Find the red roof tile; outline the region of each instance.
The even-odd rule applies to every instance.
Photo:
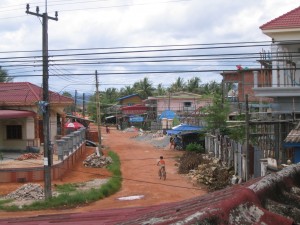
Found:
[[[10,105],[8,106],[17,105],[34,105],[39,101],[43,99],[43,89],[40,87],[31,83],[27,82],[10,82],[6,83],[0,82],[0,105]],[[50,103],[55,104],[62,104],[69,105],[73,103],[73,99],[68,97],[63,96],[57,93],[50,91],[49,90],[49,95]]]
[[[286,13],[281,16],[274,19],[260,26],[260,29],[264,30],[277,29],[283,29],[296,28],[300,28],[300,5],[299,7],[294,9],[291,11]]]

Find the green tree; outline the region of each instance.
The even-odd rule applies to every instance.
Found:
[[[222,96],[218,94],[215,94],[214,96],[212,105],[203,108],[202,110],[205,114],[204,121],[205,119],[206,124],[206,128],[209,132],[213,133],[217,133],[226,134],[228,133],[227,125],[226,122],[228,118],[230,110],[229,104],[227,102],[223,102],[222,100]]]
[[[123,96],[125,96],[130,95],[135,93],[135,89],[133,87],[129,86],[125,86],[124,88],[121,88],[120,93],[121,98]]]
[[[5,70],[0,68],[0,82],[9,82],[13,81],[13,78],[9,76],[8,72]]]
[[[200,78],[196,77],[195,77],[191,78],[191,79],[187,81],[187,83],[186,87],[187,91],[194,93],[199,93],[200,91],[200,85],[201,81]]]
[[[220,83],[214,82],[216,81],[211,81],[211,82],[201,85],[200,92],[201,94],[212,95],[216,95],[214,94],[221,95],[222,93],[222,84]]]
[[[144,99],[145,99],[149,96],[151,96],[153,95],[153,91],[155,90],[152,85],[152,81],[151,83],[147,77],[145,77],[145,78],[135,83],[134,84],[133,86],[137,93]]]
[[[154,95],[157,96],[161,96],[166,94],[167,92],[166,88],[164,88],[162,83],[160,83],[159,85],[158,83],[156,90],[155,88]]]
[[[178,77],[174,83],[172,83],[169,89],[170,92],[175,92],[184,91],[186,87],[186,85],[183,78],[179,77]]]
[[[65,107],[64,111],[67,113],[71,113],[75,111],[75,104],[72,105],[67,107]],[[65,91],[61,94],[66,97],[73,98],[72,94],[66,91]]]

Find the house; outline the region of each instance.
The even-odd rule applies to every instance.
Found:
[[[0,83],[0,150],[14,150],[23,151],[31,147],[35,147],[39,148],[44,141],[43,128],[43,120],[41,110],[42,99],[43,89],[38,86],[28,82],[11,82],[7,83]],[[73,104],[73,99],[68,97],[63,96],[55,92],[49,91],[50,107],[50,141],[53,142],[57,135],[64,134],[64,129],[65,117],[64,108]]]
[[[300,43],[299,39],[300,33],[300,7],[299,7],[285,14],[266,23],[260,27],[263,33],[270,37],[272,39],[271,54],[260,63],[269,64],[272,70],[271,82],[261,82],[259,86],[255,87],[253,90],[257,97],[273,97],[276,104],[276,111],[284,113],[295,113],[295,116],[300,116],[300,75],[300,71],[297,69],[300,65]]]
[[[130,106],[138,104],[142,104],[142,98],[137,94],[132,94],[130,95],[129,95],[122,97],[116,100],[120,101],[119,102],[119,105],[124,106]]]
[[[157,118],[163,114],[167,111],[171,111],[175,113],[181,123],[200,125],[199,120],[195,117],[199,116],[199,110],[204,107],[212,103],[212,99],[204,97],[202,95],[186,92],[178,92],[174,93],[169,93],[168,95],[162,96],[148,97],[145,101],[144,99],[145,106],[149,107],[149,115],[153,115]]]
[[[124,96],[118,99],[117,98],[118,102],[117,104],[110,107],[106,110],[107,115],[105,118],[105,123],[112,124],[116,124],[120,125],[122,129],[124,128],[132,125],[131,122],[142,122],[144,121],[143,117],[139,116],[147,111],[147,107],[144,106],[142,98],[137,94],[132,94],[130,95]]]
[[[259,68],[245,68],[239,67],[237,70],[227,71],[220,74],[223,76],[223,80],[225,95],[229,101],[234,102],[245,102],[246,98],[245,97],[247,93],[248,97],[248,102],[263,102],[268,103],[273,100],[270,98],[259,97],[254,94],[253,88],[257,87],[260,82],[261,84],[264,80],[267,83],[271,83],[270,77],[271,78],[270,69],[267,76],[263,76],[262,73],[266,73],[266,71],[263,71]]]
[[[271,145],[269,150],[273,151],[274,158],[275,158],[281,163],[286,163],[289,157],[283,146],[284,140],[288,134],[298,123],[300,116],[300,73],[299,69],[300,63],[300,43],[299,39],[300,33],[300,6],[260,26],[263,33],[272,39],[271,49],[271,53],[261,58],[260,62],[263,70],[268,69],[272,70],[270,81],[266,82],[262,77],[263,73],[258,74],[258,85],[252,88],[256,97],[273,98],[273,101],[271,109],[265,120],[270,123],[273,119],[277,122],[267,125],[266,123],[266,130],[274,135],[267,140]]]

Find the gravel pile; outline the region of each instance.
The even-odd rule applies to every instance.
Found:
[[[25,184],[13,192],[12,192],[4,197],[4,199],[8,199],[23,200],[41,200],[45,198],[44,194],[44,190],[42,186],[38,184],[27,183],[29,184]]]
[[[102,168],[107,166],[113,162],[111,157],[107,156],[99,156],[95,153],[93,153],[93,154],[89,156],[83,161],[83,165],[86,167],[98,168]]]
[[[159,148],[164,148],[168,147],[170,142],[170,138],[169,136],[161,135],[160,133],[144,132],[139,132],[139,135],[135,137],[135,140],[140,141],[147,142],[153,145],[154,147]]]

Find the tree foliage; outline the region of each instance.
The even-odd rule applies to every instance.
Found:
[[[9,76],[8,72],[5,70],[0,68],[0,82],[9,82],[13,81],[13,78]]]
[[[134,83],[133,85],[125,86],[119,90],[115,88],[109,88],[104,91],[100,93],[100,100],[101,116],[103,117],[106,111],[109,107],[117,104],[117,100],[118,98],[134,94],[138,94],[140,96],[144,99],[146,99],[150,96],[161,96],[166,95],[170,92],[174,92],[185,91],[198,94],[211,96],[214,95],[220,95],[222,90],[221,84],[214,81],[206,84],[201,84],[201,81],[199,77],[194,77],[186,81],[182,77],[178,77],[170,86],[165,88],[161,83],[154,87],[152,82],[146,76],[144,78]],[[94,115],[93,118],[97,117],[96,116],[96,97],[94,93],[90,99],[87,108],[89,114]]]
[[[218,94],[215,94],[214,96],[212,105],[210,105],[202,109],[202,112],[206,114],[204,118],[207,124],[207,130],[212,133],[218,133],[225,134],[228,132],[227,127],[226,121],[227,121],[230,110],[229,105],[227,102],[223,102],[222,100],[222,96]]]

